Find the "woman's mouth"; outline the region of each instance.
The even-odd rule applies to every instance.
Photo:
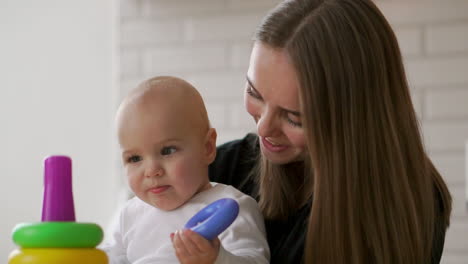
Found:
[[[273,152],[279,152],[283,151],[288,148],[288,146],[279,144],[277,144],[268,139],[264,137],[261,137],[261,140],[262,144],[268,151]]]

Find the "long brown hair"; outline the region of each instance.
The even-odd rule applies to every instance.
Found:
[[[304,162],[313,164],[312,169],[304,174],[304,178],[310,178],[313,201],[310,214],[305,252],[306,263],[430,263],[434,229],[436,218],[443,222],[444,229],[448,226],[451,209],[451,197],[443,180],[428,157],[423,146],[418,123],[411,99],[398,43],[391,27],[377,7],[369,0],[294,0],[283,2],[266,17],[257,31],[255,40],[269,47],[286,51],[294,65],[300,84],[300,100],[304,127],[310,159]],[[270,190],[279,183],[264,169],[267,165],[262,165],[260,181],[260,204],[269,217],[285,216],[273,213],[291,201],[283,201]],[[268,203],[267,199],[275,199],[275,203]],[[289,181],[288,176],[280,181]]]

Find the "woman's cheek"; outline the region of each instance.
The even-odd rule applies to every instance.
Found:
[[[247,111],[256,121],[257,119],[258,116],[259,118],[259,109],[260,107],[253,102],[253,100],[247,95],[246,95],[244,100],[244,104]]]
[[[304,149],[305,147],[306,142],[304,134],[303,129],[300,129],[294,128],[294,130],[288,132],[288,136],[289,140],[295,147]]]

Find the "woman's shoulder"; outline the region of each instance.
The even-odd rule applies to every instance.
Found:
[[[235,166],[240,165],[250,160],[253,160],[257,157],[258,151],[257,135],[249,133],[244,138],[227,142],[217,147],[217,153],[214,162],[210,165],[210,169],[214,169],[218,170],[221,168],[232,168]]]
[[[217,147],[218,154],[232,153],[232,152],[241,150],[243,151],[250,152],[254,152],[258,150],[257,134],[249,133],[241,139],[238,139],[226,142],[222,144]]]
[[[211,181],[231,185],[245,193],[251,195],[253,190],[251,185],[251,179],[250,175],[256,163],[259,151],[257,137],[255,134],[247,134],[244,138],[227,142],[217,147],[217,152],[215,160],[209,167],[209,176]]]

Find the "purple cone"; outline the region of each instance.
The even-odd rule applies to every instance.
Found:
[[[72,187],[72,168],[71,159],[66,156],[50,156],[44,160],[44,194],[42,214],[42,221],[75,221],[75,214]]]

